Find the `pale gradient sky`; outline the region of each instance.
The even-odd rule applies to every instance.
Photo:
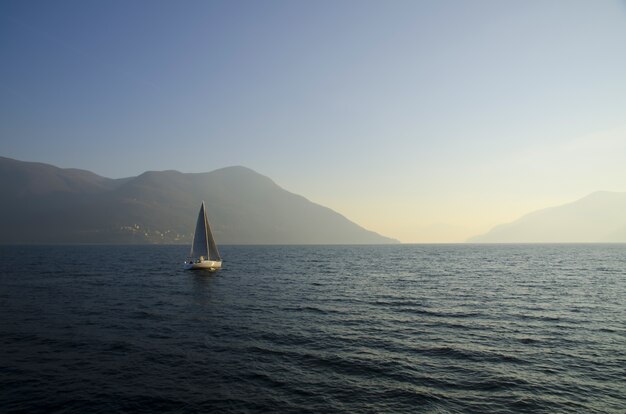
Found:
[[[336,210],[365,227],[406,242],[457,242],[533,210],[570,201],[597,190],[626,191],[626,3],[615,0],[464,1],[460,0],[404,1],[0,1],[0,156],[86,169],[108,177],[134,176],[146,170],[208,171],[228,165],[245,165],[273,178],[280,186]]]

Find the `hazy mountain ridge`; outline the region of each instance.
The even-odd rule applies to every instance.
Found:
[[[106,178],[85,170],[63,169],[46,164],[26,162],[0,157],[0,194],[4,195],[0,208],[0,243],[190,243],[200,201],[205,200],[214,233],[218,242],[225,244],[334,244],[393,243],[397,241],[367,230],[350,221],[340,214],[281,188],[269,178],[244,167],[228,167],[205,173],[182,173],[174,170],[160,171],[148,171],[138,176],[121,179]]]
[[[615,192],[599,191],[573,202],[532,212],[513,222],[496,226],[487,233],[470,238],[467,242],[484,243],[523,243],[544,242],[548,243],[569,242],[626,242],[626,192]]]

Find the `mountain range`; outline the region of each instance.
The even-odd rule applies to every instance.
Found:
[[[559,206],[539,210],[526,215],[511,223],[499,225],[482,235],[470,238],[467,242],[482,243],[533,243],[537,242],[548,243],[571,242],[626,242],[626,192],[602,192],[593,193],[579,200]]]
[[[201,201],[205,200],[210,223],[217,242],[223,244],[372,244],[395,243],[398,241],[365,229],[336,212],[283,189],[269,178],[243,166],[229,167],[205,173],[183,173],[176,171],[148,171],[138,176],[120,179],[105,178],[86,170],[59,168],[48,164],[20,161],[0,156],[0,243],[190,243]]]

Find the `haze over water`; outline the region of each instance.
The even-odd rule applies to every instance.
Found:
[[[626,405],[624,368],[626,359],[626,251],[623,245],[394,245],[384,246],[222,246],[225,269],[209,275],[181,271],[187,246],[108,246],[0,247],[0,356],[0,405],[4,411],[45,412],[164,412],[360,412],[621,413]]]
[[[186,243],[201,199],[210,205],[217,242],[242,243],[321,243],[313,246],[220,246],[225,269],[210,275],[182,271],[188,246],[0,246],[0,412],[59,412],[516,413],[625,413],[626,401],[626,244],[328,246],[323,243],[453,243],[469,240],[485,242],[626,242],[626,2],[617,0],[393,0],[290,1],[118,0],[2,0],[0,4],[0,237],[1,243]]]
[[[240,164],[272,178],[282,187],[341,213],[368,229],[404,242],[460,242],[535,210],[571,202],[597,191],[626,192],[626,52],[626,6],[622,0],[528,0],[522,1],[460,0],[218,1],[111,0],[99,2],[74,0],[40,1],[3,0],[0,9],[0,156],[92,171],[109,178],[134,177],[146,171],[206,172]]]

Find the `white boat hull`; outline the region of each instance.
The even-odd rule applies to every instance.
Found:
[[[202,270],[215,271],[219,270],[222,266],[222,261],[202,260],[203,261],[186,262],[184,267],[188,270]]]

